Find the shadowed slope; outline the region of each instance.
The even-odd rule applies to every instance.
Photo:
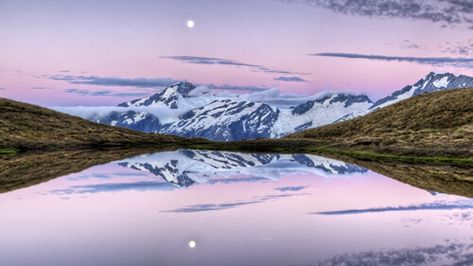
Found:
[[[165,136],[157,134],[147,134],[130,130],[93,123],[80,118],[68,115],[37,106],[0,98],[0,148],[10,148],[31,149],[85,146],[132,146],[149,144],[160,145],[172,145],[183,139],[172,136]]]

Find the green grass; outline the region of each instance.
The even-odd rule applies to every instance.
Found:
[[[0,149],[0,155],[13,155],[17,154],[18,151],[16,149],[10,148],[2,148],[4,149]]]
[[[331,154],[340,155],[360,160],[367,161],[389,162],[394,163],[418,164],[441,165],[468,166],[473,166],[473,157],[458,157],[436,156],[422,156],[402,155],[398,155],[374,152],[374,151],[346,150],[330,149],[322,148],[318,149],[316,148],[311,151],[313,152],[323,154]]]

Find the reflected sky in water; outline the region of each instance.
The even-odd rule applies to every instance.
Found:
[[[363,262],[379,265],[448,265],[456,262],[468,265],[473,258],[472,244],[473,230],[473,199],[426,191],[396,181],[355,165],[314,155],[253,154],[207,151],[180,150],[139,156],[98,166],[31,187],[0,195],[0,265],[344,265],[358,265]]]

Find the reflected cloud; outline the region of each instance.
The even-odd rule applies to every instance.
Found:
[[[107,192],[130,191],[135,191],[158,190],[162,190],[169,191],[174,189],[174,187],[167,183],[162,182],[142,181],[144,182],[124,183],[109,183],[86,185],[81,185],[73,186],[67,189],[52,190],[51,193],[56,194],[95,193]]]
[[[447,219],[449,224],[453,224],[462,225],[466,224],[471,226],[472,228],[473,226],[473,212],[469,211],[458,211],[460,212],[455,212],[446,216]]]
[[[282,192],[293,191],[299,191],[308,187],[309,186],[288,186],[286,187],[282,187],[274,188],[274,189]]]
[[[110,179],[118,177],[142,177],[147,176],[146,173],[135,172],[133,173],[119,172],[116,172],[112,173],[95,173],[85,174],[73,175],[68,177],[68,180],[72,180],[74,181],[78,180],[93,179]]]
[[[210,211],[221,210],[233,208],[241,206],[255,204],[264,202],[260,200],[256,200],[254,201],[237,202],[218,204],[202,204],[192,205],[185,207],[168,211],[165,212],[187,213]]]
[[[208,184],[213,184],[222,183],[226,184],[239,183],[251,183],[267,181],[268,179],[264,177],[246,177],[242,178],[232,178],[216,179],[212,179],[208,181]]]
[[[405,211],[433,210],[440,210],[463,209],[473,209],[473,201],[455,201],[457,202],[447,203],[437,202],[414,205],[403,206],[391,207],[367,208],[368,209],[352,209],[335,211],[313,212],[309,214],[328,215],[351,215],[355,214],[376,213],[390,212]]]
[[[212,203],[191,205],[171,210],[164,211],[162,212],[181,213],[190,213],[210,211],[216,211],[230,209],[248,205],[263,203],[271,200],[296,196],[311,195],[307,193],[302,193],[300,194],[286,194],[270,195],[266,195],[261,197],[257,197],[253,200],[243,201],[238,201],[226,203]]]
[[[324,266],[329,265],[333,266],[352,265],[367,265],[388,266],[411,265],[469,265],[473,265],[473,244],[459,243],[453,243],[449,244],[441,244],[429,247],[420,247],[409,249],[393,249],[384,251],[367,251],[356,253],[337,255],[331,258],[308,264],[314,266]]]

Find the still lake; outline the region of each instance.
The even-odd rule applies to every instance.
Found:
[[[94,166],[80,172],[63,176],[35,185],[0,194],[0,266],[35,265],[234,265],[452,265],[473,265],[473,199],[421,189],[382,175],[361,166],[315,155],[293,154],[251,154],[215,151],[178,150],[146,154]]]

